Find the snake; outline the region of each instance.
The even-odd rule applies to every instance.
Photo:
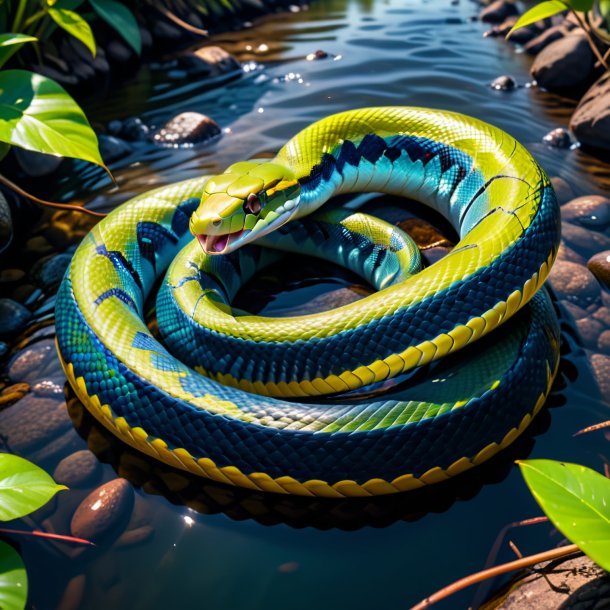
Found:
[[[260,492],[341,498],[393,494],[439,483],[479,465],[512,443],[527,427],[546,401],[559,364],[559,325],[545,283],[561,240],[559,206],[549,178],[524,146],[495,126],[455,112],[411,107],[376,107],[345,111],[314,122],[295,134],[272,159],[238,161],[216,176],[200,176],[143,193],[116,208],[90,231],[76,250],[59,289],[56,304],[56,334],[59,359],[76,394],[93,416],[125,443],[158,460],[207,479]],[[245,282],[257,282],[257,273],[285,256],[285,251],[322,257],[350,268],[376,289],[369,296],[329,310],[299,316],[265,317],[234,308],[231,303]],[[397,226],[359,210],[333,204],[338,194],[382,192],[422,203],[447,219],[460,239],[453,249],[438,261],[420,270],[413,242]],[[157,330],[150,311],[156,310]]]

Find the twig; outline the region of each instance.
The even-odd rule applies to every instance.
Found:
[[[578,552],[582,552],[577,545],[569,545],[565,546],[522,558],[485,570],[469,575],[449,585],[423,600],[409,610],[422,610],[458,592],[467,587],[482,581],[513,571],[532,566],[538,563],[568,556]]]
[[[610,420],[609,420],[589,426],[578,431],[573,435],[574,437],[609,427],[610,427]]]
[[[603,66],[606,71],[610,71],[610,69],[605,59],[601,54],[597,46],[590,33],[590,29],[576,10],[570,9],[570,11],[575,17],[579,25],[583,30],[588,40],[589,44],[599,63]]]
[[[511,540],[508,543],[511,549],[519,559],[523,558],[523,555],[518,548],[515,543]]]
[[[20,195],[40,205],[57,209],[79,212],[96,217],[104,218],[107,214],[90,210],[80,205],[63,203],[51,202],[41,199],[25,191],[20,187],[4,176],[0,174],[0,182]]]
[[[17,530],[5,528],[0,528],[0,533],[10,535],[14,534],[24,536],[29,536],[38,537],[72,543],[90,546],[96,546],[93,542],[83,539],[70,536],[49,533],[34,530],[36,531]]]
[[[194,26],[190,24],[183,20],[173,13],[167,9],[163,7],[158,7],[158,10],[166,17],[184,29],[192,33],[206,37],[207,37],[209,33],[208,31]]]

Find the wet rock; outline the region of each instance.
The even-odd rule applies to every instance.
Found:
[[[600,232],[604,231],[610,227],[610,199],[597,195],[589,195],[576,198],[563,205],[561,209],[561,214],[562,220],[590,229]]]
[[[42,398],[32,394],[28,394],[9,408],[0,413],[0,434],[12,451],[19,453],[26,451],[31,451],[72,429],[72,424],[67,412],[65,403],[49,398]]]
[[[150,129],[139,117],[133,117],[124,121],[122,126],[121,133],[122,137],[131,142],[148,140],[150,133]]]
[[[594,274],[596,278],[608,288],[610,288],[610,251],[601,252],[591,257],[587,264],[588,269]]]
[[[125,157],[131,154],[132,150],[129,144],[123,140],[111,135],[99,134],[98,139],[100,153],[105,163],[108,164]]]
[[[526,53],[533,55],[540,53],[543,49],[553,42],[566,36],[567,32],[564,26],[560,25],[555,25],[545,30],[540,34],[523,45]]]
[[[12,241],[13,231],[12,219],[10,207],[4,193],[0,190],[0,252],[6,249]]]
[[[178,59],[178,65],[193,75],[220,75],[240,71],[241,67],[238,61],[223,48],[216,46],[204,46],[192,52],[182,54]]]
[[[562,178],[558,176],[553,176],[550,180],[556,194],[559,203],[562,204],[574,198],[575,194],[571,186]]]
[[[61,399],[63,396],[63,387],[59,384],[52,380],[48,379],[37,383],[32,386],[32,390],[37,396],[50,398]]]
[[[610,354],[610,330],[604,330],[600,335],[598,339],[597,345],[597,349],[601,352],[606,354]]]
[[[68,266],[69,266],[72,256],[65,254],[60,254],[47,258],[43,259],[33,266],[31,272],[31,277],[35,283],[41,287],[45,292],[50,293],[56,292]]]
[[[587,259],[602,251],[610,250],[610,237],[602,233],[592,231],[580,226],[574,225],[565,221],[562,225],[562,238],[568,246],[583,256]]]
[[[4,335],[16,333],[23,329],[32,316],[31,312],[21,304],[9,298],[0,298],[0,335]]]
[[[553,287],[560,297],[581,307],[585,308],[594,303],[600,298],[600,287],[594,276],[588,271],[586,267],[567,261],[556,261],[551,271],[549,278]]]
[[[19,353],[9,362],[8,369],[8,376],[14,382],[27,382],[33,384],[40,380],[41,376],[46,370],[49,363],[57,357],[53,340],[38,341]]]
[[[78,78],[74,75],[68,72],[57,69],[49,65],[43,64],[33,64],[30,69],[37,73],[47,77],[55,81],[64,87],[72,87],[78,85]]]
[[[154,40],[162,44],[174,44],[180,42],[184,37],[186,31],[174,24],[161,19],[155,19],[152,28],[151,33]]]
[[[503,75],[498,77],[492,81],[490,85],[492,89],[500,91],[509,91],[514,90],[517,86],[516,81],[510,76]]]
[[[604,325],[600,322],[590,317],[584,317],[576,321],[576,326],[584,346],[592,350],[596,349],[598,342],[600,336],[604,330]]]
[[[148,541],[154,535],[154,529],[150,526],[143,526],[138,528],[132,529],[125,532],[118,539],[115,546],[117,548],[129,548]]]
[[[45,237],[41,235],[36,235],[25,242],[26,249],[33,253],[38,255],[42,255],[49,254],[54,251],[53,247]]]
[[[479,17],[482,22],[489,23],[500,23],[510,16],[519,14],[519,12],[515,4],[507,0],[495,0],[481,11]]]
[[[115,38],[107,43],[106,48],[105,48],[107,57],[110,63],[119,64],[124,67],[133,68],[138,62],[138,58],[134,50],[127,44],[123,41],[117,38]]]
[[[123,123],[119,120],[112,120],[107,124],[106,128],[107,132],[111,135],[116,136],[120,135],[120,133],[123,127]]]
[[[584,34],[576,31],[548,45],[538,54],[531,68],[531,73],[540,87],[552,92],[566,92],[573,91],[588,84],[594,76],[594,69],[595,57]],[[576,132],[571,125],[572,131]]]
[[[524,44],[526,43],[540,34],[541,30],[536,24],[531,24],[531,25],[519,28],[511,33],[510,37],[510,41],[519,44]],[[513,15],[504,20],[500,25],[496,25],[484,34],[484,37],[506,37],[518,20],[518,15]]]
[[[607,400],[610,395],[610,356],[602,354],[592,354],[589,360],[596,381],[601,395]]]
[[[576,321],[580,320],[588,316],[588,312],[584,309],[575,304],[565,300],[561,300],[560,303],[562,308],[564,308],[572,318]]]
[[[440,246],[449,248],[453,246],[452,242],[448,240],[445,236],[430,223],[420,218],[410,218],[397,223],[398,228],[406,232],[415,242],[420,249],[426,249]]]
[[[101,467],[97,458],[93,453],[88,450],[81,450],[72,454],[61,460],[56,469],[53,476],[56,482],[66,485],[70,488],[79,487],[84,487],[95,483],[99,478],[101,474]]]
[[[328,58],[329,54],[326,52],[322,50],[318,50],[314,52],[307,54],[306,59],[306,60],[311,61],[319,60]]]
[[[570,128],[582,145],[603,149],[610,150],[610,73],[607,73],[598,80],[583,96],[573,114],[570,121]]]
[[[125,526],[129,518],[133,506],[134,496],[131,486],[125,479],[117,478],[99,487],[83,500],[73,515],[70,527],[72,535],[78,537],[98,543],[118,532],[120,528]]]
[[[543,141],[550,146],[557,148],[562,148],[566,149],[571,147],[573,142],[571,137],[569,133],[566,129],[562,128],[556,128],[548,133],[543,137]]]
[[[34,177],[44,176],[53,173],[63,161],[63,157],[45,154],[16,147],[15,146],[14,153],[16,158],[20,166],[27,175]]]
[[[159,144],[169,146],[190,146],[209,142],[217,138],[221,135],[221,130],[218,124],[211,118],[201,114],[193,112],[185,112],[171,119],[154,137],[154,141]]]
[[[580,609],[601,609],[610,606],[610,575],[585,556],[553,563],[551,570],[551,562],[535,566],[535,572],[529,574],[512,585],[508,593],[502,592],[499,596],[499,604],[491,602],[484,607],[492,607],[496,610],[520,610],[533,609],[537,610]]]
[[[85,574],[81,574],[72,578],[68,583],[57,606],[57,610],[78,610],[83,607],[83,600],[86,590],[86,578]]]

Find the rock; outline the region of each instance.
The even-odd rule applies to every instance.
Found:
[[[49,379],[36,383],[32,386],[32,390],[37,396],[44,397],[59,399],[63,398],[63,387],[54,381]]]
[[[72,257],[66,254],[58,254],[51,257],[45,258],[34,264],[30,273],[31,279],[45,291],[50,294],[56,292],[71,261]]]
[[[549,278],[553,287],[560,297],[581,307],[585,308],[594,303],[600,298],[600,287],[592,274],[584,267],[575,263],[564,261],[556,261],[552,268]]]
[[[541,28],[534,24],[522,27],[512,32],[510,36],[510,41],[514,43],[523,45],[540,34]],[[504,37],[508,35],[518,20],[518,15],[512,15],[506,19],[499,25],[494,26],[484,34],[484,37],[496,37],[500,36]]]
[[[566,149],[571,147],[573,142],[569,133],[566,129],[562,128],[556,128],[551,131],[544,136],[543,141],[552,147],[558,148],[562,148]]]
[[[97,458],[93,453],[88,450],[81,450],[72,454],[61,460],[54,472],[53,478],[59,483],[65,485],[70,488],[87,486],[98,481],[101,474],[101,467]]]
[[[553,176],[550,180],[553,187],[557,196],[558,202],[562,204],[574,198],[575,194],[571,186],[562,178],[558,176]]]
[[[125,479],[117,478],[99,487],[88,495],[81,503],[72,517],[70,529],[73,536],[83,538],[97,543],[110,536],[117,533],[121,526],[125,526],[129,518],[133,506],[134,496],[132,487]]]
[[[11,244],[13,233],[13,227],[10,207],[4,193],[0,190],[0,253],[6,249]]]
[[[61,85],[68,88],[76,86],[78,83],[77,77],[67,72],[56,69],[48,65],[42,64],[35,64],[30,66],[30,69],[34,72],[47,77],[55,81]]]
[[[125,532],[120,536],[116,543],[116,548],[126,548],[141,544],[149,540],[154,535],[154,529],[150,526],[142,526]]]
[[[136,53],[128,44],[116,38],[107,43],[105,50],[108,59],[111,63],[118,64],[124,67],[126,66],[133,67],[138,61]]]
[[[574,225],[565,221],[562,225],[562,238],[569,247],[588,259],[601,251],[610,250],[610,238],[602,233],[592,231],[580,226]]]
[[[211,118],[201,114],[193,112],[186,112],[178,115],[172,119],[155,134],[154,141],[159,144],[173,147],[182,146],[191,146],[197,144],[206,143],[221,136],[221,130],[218,124]]]
[[[591,367],[601,395],[607,400],[610,395],[610,357],[603,354],[593,354],[590,358]]]
[[[501,23],[510,16],[520,14],[515,4],[507,0],[496,0],[481,11],[479,17],[482,22],[489,23]]]
[[[603,305],[592,314],[595,319],[600,321],[606,328],[610,329],[610,309]],[[602,300],[603,302],[603,295]]]
[[[57,357],[53,339],[35,342],[13,357],[7,368],[8,376],[13,382],[27,382],[33,384],[40,380],[41,376],[46,370],[48,365]]]
[[[63,157],[46,154],[15,147],[14,152],[16,158],[20,166],[28,176],[37,177],[44,176],[53,173],[63,161]]]
[[[57,610],[78,610],[83,607],[83,600],[86,590],[86,574],[81,574],[72,578],[68,583],[57,606]]]
[[[608,288],[610,288],[610,250],[601,252],[591,257],[587,264],[588,269],[593,273],[598,280]]]
[[[589,195],[576,198],[563,205],[561,209],[561,214],[562,220],[599,232],[603,232],[610,227],[610,199],[597,195]]]
[[[101,155],[106,164],[111,163],[128,155],[131,154],[132,150],[128,143],[123,140],[111,135],[99,134],[98,139],[99,147]]]
[[[606,354],[610,354],[610,330],[604,330],[600,335],[598,339],[597,345],[597,349],[601,352]]]
[[[582,145],[610,150],[610,73],[606,73],[587,91],[580,101],[570,120],[570,128]]]
[[[396,223],[399,228],[406,232],[415,242],[420,249],[426,249],[440,246],[450,248],[455,245],[449,240],[438,230],[431,223],[419,218],[409,218]]]
[[[26,249],[35,254],[40,255],[44,255],[53,252],[53,247],[45,237],[41,235],[37,235],[32,237],[27,240],[25,245]]]
[[[154,20],[151,33],[154,40],[163,44],[173,43],[171,44],[179,43],[184,38],[185,30],[167,21],[158,18]]]
[[[554,561],[551,569],[551,562],[534,566],[534,573],[530,572],[511,586],[509,592],[503,591],[494,599],[483,606],[501,610],[555,610],[600,609],[610,607],[610,575],[585,556],[560,561]]]
[[[116,136],[120,135],[120,133],[123,127],[123,123],[119,120],[116,120],[116,119],[109,122],[106,127],[107,131],[110,135]]]
[[[531,68],[531,73],[539,86],[552,92],[567,92],[576,90],[587,85],[594,76],[594,69],[595,57],[584,34],[577,31],[548,45],[538,54]],[[576,133],[572,126],[572,130]]]
[[[524,44],[524,49],[526,53],[533,55],[540,53],[543,49],[553,42],[566,36],[567,32],[564,26],[560,25],[556,25],[545,30],[537,36]]]
[[[121,133],[122,137],[131,142],[148,140],[150,134],[150,130],[148,126],[144,124],[140,118],[136,117],[132,117],[123,122]]]
[[[310,61],[314,61],[328,58],[329,54],[326,52],[322,50],[317,50],[317,51],[307,54],[306,59],[306,60]]]
[[[178,59],[178,65],[193,75],[217,75],[240,71],[241,67],[238,61],[226,51],[220,47],[216,46],[205,46],[190,52],[180,55]]]
[[[584,317],[576,321],[576,326],[584,346],[594,350],[597,348],[598,339],[604,330],[604,325],[600,322],[590,317]]]
[[[9,298],[0,298],[0,335],[4,335],[16,333],[23,329],[32,316],[31,312],[21,304]]]
[[[25,273],[22,269],[9,268],[0,271],[0,284],[3,290],[8,286],[20,281],[25,277]]]
[[[490,85],[492,89],[500,91],[509,91],[515,89],[517,85],[514,79],[510,76],[503,75],[498,77],[492,81]]]

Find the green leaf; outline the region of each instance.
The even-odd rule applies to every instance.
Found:
[[[3,610],[22,610],[25,608],[28,591],[28,584],[26,570],[22,559],[18,553],[9,545],[0,541],[0,607]]]
[[[598,4],[597,2],[599,13],[603,18],[607,20],[610,15],[610,0],[598,0]]]
[[[0,141],[27,149],[50,154],[81,159],[95,163],[105,168],[99,152],[97,138],[81,109],[63,88],[52,80],[31,72],[19,70],[6,70],[0,72]]]
[[[527,484],[538,503],[555,526],[559,530],[593,560],[606,570],[610,570],[610,480],[595,471],[580,465],[558,462],[551,460],[536,459],[520,461],[518,463]]]
[[[518,29],[560,13],[566,11],[568,8],[567,3],[557,0],[547,0],[533,7],[521,15],[515,24],[508,33],[506,37],[508,39],[514,31]]]
[[[96,45],[92,31],[88,23],[77,13],[68,9],[58,8],[49,8],[48,13],[51,17],[60,27],[79,40],[88,48],[95,58],[96,53]]]
[[[97,14],[120,34],[123,38],[134,50],[139,56],[141,52],[141,34],[136,20],[132,12],[126,6],[115,0],[88,0]]]
[[[569,7],[575,11],[582,12],[587,12],[593,9],[594,0],[564,0]]]
[[[45,504],[60,490],[67,489],[65,486],[56,484],[49,474],[34,464],[25,459],[9,454],[0,454],[0,520],[5,521],[22,517],[33,512]]]
[[[0,35],[0,67],[2,67],[15,52],[19,50],[26,42],[36,42],[38,38],[31,36],[18,33],[5,33]]]

